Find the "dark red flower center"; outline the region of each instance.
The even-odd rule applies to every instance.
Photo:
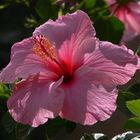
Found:
[[[67,64],[66,64],[58,58],[55,47],[52,42],[49,42],[51,41],[42,35],[37,35],[39,36],[36,36],[33,38],[34,42],[33,49],[34,53],[40,57],[41,59],[45,60],[49,59],[52,60],[53,63],[54,61],[57,66],[61,71],[59,74],[59,77],[64,76],[63,82],[66,83],[67,83],[72,80],[72,73],[70,72],[68,67]]]

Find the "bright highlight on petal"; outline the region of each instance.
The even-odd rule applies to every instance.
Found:
[[[90,125],[94,124],[98,121],[102,121],[108,119],[115,110],[116,106],[117,91],[116,86],[124,84],[128,82],[132,78],[140,63],[138,57],[125,47],[115,45],[111,43],[103,41],[104,42],[99,41],[95,36],[96,34],[88,15],[82,11],[79,10],[75,12],[61,17],[55,21],[50,20],[45,23],[36,29],[33,34],[33,37],[22,41],[13,45],[11,55],[10,63],[4,68],[0,74],[0,82],[11,83],[18,78],[22,79],[15,87],[12,94],[7,103],[10,114],[16,121],[36,127],[46,122],[50,118],[54,118],[57,116],[85,125]]]

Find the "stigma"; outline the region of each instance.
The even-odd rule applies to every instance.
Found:
[[[42,35],[38,35],[34,37],[33,38],[34,43],[33,46],[33,52],[38,56],[44,61],[44,60],[48,60],[49,59],[53,61],[62,71],[64,73],[65,70],[64,69],[61,63],[60,62],[56,52],[55,46],[54,45],[49,39]]]
[[[57,55],[54,44],[47,38],[45,36],[41,35],[36,35],[38,36],[33,37],[33,43],[34,41],[33,48],[33,52],[37,55],[43,59],[47,59],[49,58],[53,60],[56,60],[57,59]]]
[[[49,39],[42,35],[36,35],[38,36],[34,36],[33,39],[33,48],[32,48],[34,53],[41,58],[41,60],[45,61],[44,60],[47,62],[48,59],[52,61],[49,61],[49,63],[51,62],[55,63],[61,72],[59,74],[60,78],[63,74],[64,78],[63,83],[67,83],[72,79],[72,75],[69,71],[69,70],[66,65],[63,61],[63,60],[60,59],[58,54],[57,53],[56,49],[54,45]]]

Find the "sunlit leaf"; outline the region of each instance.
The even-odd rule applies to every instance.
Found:
[[[118,109],[122,111],[122,112],[128,114],[126,115],[130,115],[130,113],[126,105],[126,101],[129,101],[137,99],[137,97],[132,93],[128,91],[119,91],[119,94],[117,100],[117,105]]]
[[[140,99],[138,99],[136,100],[128,101],[127,104],[128,109],[134,114],[135,114],[135,115],[140,117]]]
[[[2,84],[0,84],[0,98],[2,98],[7,99],[10,95],[10,90],[6,85]]]
[[[7,7],[9,4],[2,4],[4,5],[0,5],[0,10],[1,10]]]

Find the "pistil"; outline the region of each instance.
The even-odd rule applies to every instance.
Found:
[[[68,71],[67,68],[62,65],[62,63],[60,63],[60,61],[57,55],[55,47],[51,41],[47,38],[42,35],[37,35],[39,36],[36,36],[33,38],[34,42],[33,49],[34,53],[43,59],[47,60],[49,58],[54,62],[56,62],[54,63],[58,65],[57,66],[61,69],[62,73],[64,76],[64,82],[67,82],[70,78],[71,80],[71,76]]]

